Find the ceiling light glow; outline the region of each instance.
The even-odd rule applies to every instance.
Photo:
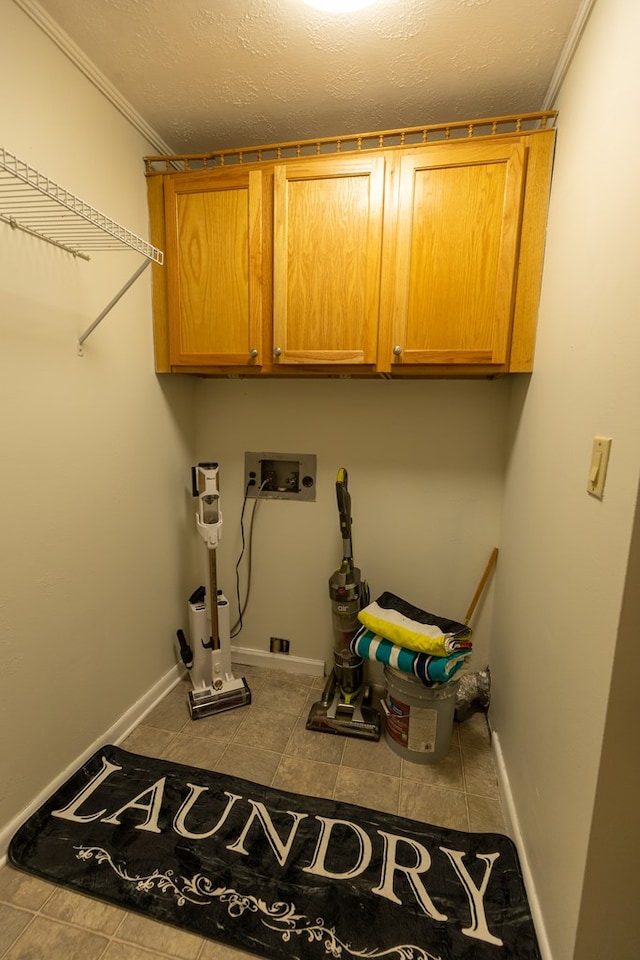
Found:
[[[377,0],[303,0],[306,4],[314,8],[325,12],[336,13],[343,13],[356,11],[373,4]]]

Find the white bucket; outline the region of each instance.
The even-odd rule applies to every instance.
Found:
[[[458,680],[453,680],[441,685],[429,687],[413,676],[386,665],[384,671],[387,690],[385,702],[385,738],[388,745],[393,751],[405,759],[417,763],[434,763],[444,758],[449,750],[453,726]]]

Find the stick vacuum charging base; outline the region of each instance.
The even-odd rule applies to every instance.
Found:
[[[197,690],[190,690],[188,698],[191,717],[194,720],[224,712],[242,706],[249,705],[251,701],[251,691],[244,677],[224,685],[217,691],[213,686]]]

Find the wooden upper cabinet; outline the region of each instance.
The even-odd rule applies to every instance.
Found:
[[[229,366],[260,366],[264,360],[263,237],[264,171],[235,169],[205,174],[169,176],[165,181],[167,300],[170,362],[172,366],[224,365]]]
[[[525,148],[521,142],[463,143],[436,145],[410,151],[398,158],[398,196],[396,225],[385,251],[386,341],[381,347],[380,367],[393,370],[408,366],[459,365],[506,369],[509,356],[518,263],[521,218],[525,181]]]
[[[470,130],[449,139],[427,141],[428,128],[422,130],[423,142],[387,144],[393,133],[376,135],[376,146],[345,150],[340,140],[324,155],[321,143],[302,142],[294,156],[292,144],[229,152],[229,165],[221,152],[214,169],[189,169],[198,158],[182,158],[187,168],[174,173],[172,158],[148,158],[167,162],[164,169],[149,176],[150,225],[154,242],[166,251],[165,267],[154,266],[154,314],[156,369],[212,374],[325,375],[336,369],[345,375],[420,376],[487,376],[532,370],[555,135],[553,128],[521,130],[517,117],[477,122],[481,129],[502,131],[478,136]],[[318,151],[305,157],[302,149]]]
[[[376,363],[380,292],[380,275],[385,159],[381,156],[360,155],[350,158],[336,156],[295,161],[276,165],[274,174],[273,335],[274,365],[322,364],[372,365]]]

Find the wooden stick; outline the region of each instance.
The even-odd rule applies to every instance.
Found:
[[[464,623],[468,624],[474,612],[478,602],[486,585],[488,579],[497,561],[498,555],[498,548],[494,547],[472,601],[465,618]]]

